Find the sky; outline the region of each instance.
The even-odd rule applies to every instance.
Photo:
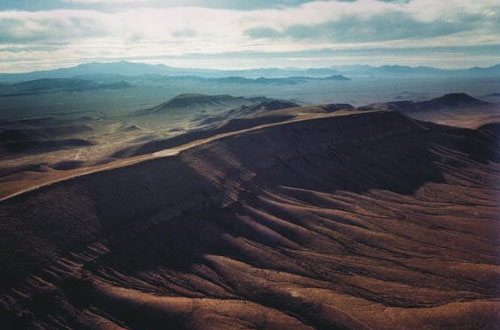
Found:
[[[82,63],[125,61],[149,63],[160,63],[178,67],[232,69],[272,67],[326,67],[356,64],[426,66],[445,68],[460,68],[500,64],[500,0],[343,0],[321,1],[293,0],[61,0],[0,0],[0,72],[22,72],[72,66]]]

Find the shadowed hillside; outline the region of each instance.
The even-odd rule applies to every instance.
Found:
[[[91,127],[84,125],[53,126],[39,127],[24,127],[10,123],[13,127],[10,127],[6,124],[2,125],[0,122],[0,155],[11,155],[21,153],[29,153],[31,154],[47,152],[53,150],[83,146],[91,146],[93,143],[82,139],[71,138],[72,136],[87,132],[92,131]],[[7,128],[2,128],[3,125]]]
[[[214,95],[192,94],[180,94],[166,102],[150,109],[140,111],[135,115],[143,115],[167,113],[171,111],[177,111],[181,110],[186,111],[192,111],[196,109],[222,109],[240,106],[244,104],[249,104],[253,102],[252,100],[241,97],[234,97],[230,95]]]
[[[500,252],[498,195],[500,178],[499,153],[494,125],[476,131],[415,121],[395,112],[373,112],[285,123],[223,137],[186,150],[177,155],[86,175],[50,185],[0,202],[0,261],[0,323],[11,329],[38,328],[109,329],[496,329],[500,307]]]
[[[260,98],[255,98],[255,103],[248,105],[242,105],[236,108],[228,110],[216,115],[210,115],[200,116],[201,121],[199,125],[204,125],[216,123],[222,123],[228,120],[237,118],[241,117],[252,116],[263,113],[275,110],[292,108],[300,106],[293,102],[289,101],[272,99],[262,98],[264,100],[259,101]]]
[[[492,123],[500,121],[499,105],[495,103],[486,102],[471,96],[465,93],[451,93],[440,97],[424,101],[414,101],[410,100],[371,104],[366,106],[358,107],[359,110],[381,110],[398,111],[415,119],[453,126],[461,126],[471,128],[476,128],[486,123]]]
[[[451,93],[437,98],[425,101],[413,101],[409,100],[405,101],[398,101],[382,103],[377,103],[365,106],[359,107],[359,109],[393,110],[407,113],[435,111],[443,109],[450,109],[454,110],[461,107],[484,107],[489,105],[489,103],[482,101],[464,93]]]

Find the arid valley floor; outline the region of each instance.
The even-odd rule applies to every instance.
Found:
[[[486,104],[465,94],[451,94],[428,101],[374,104],[356,109],[346,104],[301,107],[294,103],[265,98],[251,100],[222,96],[184,95],[146,112],[153,118],[166,108],[224,105],[232,111],[218,111],[190,121],[181,129],[168,126],[165,132],[151,138],[155,123],[136,116],[125,124],[86,117],[65,122],[51,117],[33,120],[3,121],[0,190],[0,323],[3,329],[500,329],[500,133],[498,105]]]

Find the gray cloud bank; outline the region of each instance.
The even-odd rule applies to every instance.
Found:
[[[299,53],[309,53],[311,66],[356,62],[373,64],[391,62],[388,50],[395,50],[392,62],[400,64],[415,63],[439,65],[439,47],[449,53],[441,59],[443,66],[450,65],[449,52],[455,53],[451,66],[467,66],[474,62],[489,65],[500,61],[498,50],[500,43],[500,3],[496,0],[459,0],[451,2],[439,2],[431,0],[395,1],[364,0],[348,1],[306,1],[302,0],[262,1],[216,1],[198,0],[169,2],[150,0],[128,1],[106,0],[63,0],[46,5],[15,7],[14,2],[8,1],[0,5],[0,71],[19,71],[31,66],[35,68],[54,67],[58,63],[74,64],[96,60],[111,60],[135,58],[152,61],[175,59],[185,66],[190,62],[181,63],[183,55],[188,62],[191,54],[196,54],[207,59],[204,65],[224,66],[222,61],[208,61],[218,55],[223,59],[225,54],[240,54],[241,59],[247,58],[241,65],[253,65],[244,54],[277,54],[268,65],[293,64],[293,55]],[[301,66],[307,66],[305,57],[298,57],[296,63]],[[255,58],[254,65],[261,67],[263,62]],[[404,57],[400,53],[397,49],[406,49]],[[431,50],[430,54],[425,55],[425,49]],[[237,66],[238,57],[232,60]],[[367,55],[363,60],[363,49]],[[329,51],[331,56],[323,55]]]

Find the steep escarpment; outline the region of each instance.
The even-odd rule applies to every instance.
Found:
[[[135,329],[216,329],[227,328],[250,329],[441,329],[495,329],[500,308],[500,254],[498,193],[500,172],[497,145],[490,131],[461,129],[414,121],[394,112],[376,112],[287,123],[224,137],[186,150],[175,156],[151,160],[126,167],[95,173],[61,182],[0,202],[0,261],[0,322],[10,328]]]

